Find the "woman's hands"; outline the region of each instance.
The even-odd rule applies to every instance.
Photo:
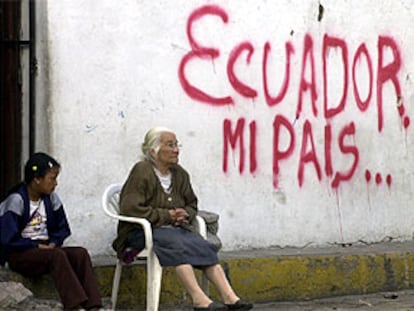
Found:
[[[43,244],[39,243],[38,246],[38,248],[43,249],[53,249],[57,246],[56,245],[55,243]]]
[[[178,208],[174,209],[168,210],[171,218],[171,223],[175,226],[180,226],[184,224],[188,224],[189,222],[189,215],[185,209],[183,208]]]
[[[180,226],[183,224],[188,224],[189,222],[189,215],[185,209],[183,208],[177,208],[176,210],[176,214],[177,218],[176,219],[176,223],[173,225]]]

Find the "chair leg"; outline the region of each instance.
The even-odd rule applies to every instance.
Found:
[[[146,311],[157,311],[159,307],[160,294],[162,277],[162,268],[157,257],[154,252],[151,252],[147,259],[147,306]]]
[[[112,292],[111,296],[112,308],[114,310],[116,309],[117,299],[120,281],[122,270],[122,264],[120,260],[118,259],[117,258],[116,266],[113,279]]]

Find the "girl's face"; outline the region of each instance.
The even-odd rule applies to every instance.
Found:
[[[44,177],[41,177],[35,178],[36,187],[39,192],[43,194],[48,194],[52,193],[55,189],[58,183],[57,184],[57,179],[59,172],[59,168],[57,167],[52,167],[46,174]]]

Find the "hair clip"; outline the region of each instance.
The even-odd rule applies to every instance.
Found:
[[[53,166],[53,165],[49,160],[48,165],[51,169]]]
[[[32,170],[35,171],[37,171],[37,166],[35,164],[33,167],[32,165]]]

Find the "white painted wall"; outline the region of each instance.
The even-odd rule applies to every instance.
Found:
[[[108,183],[123,182],[139,155],[139,147],[146,131],[153,126],[162,125],[175,129],[182,144],[181,163],[191,173],[193,185],[199,197],[200,208],[220,213],[220,234],[226,250],[284,246],[304,247],[337,243],[377,242],[389,237],[400,240],[412,239],[414,221],[413,208],[413,120],[404,127],[404,120],[412,119],[414,99],[414,57],[412,53],[414,30],[410,26],[414,17],[414,1],[306,1],[294,0],[272,1],[259,0],[239,1],[220,1],[60,0],[43,2],[43,19],[38,25],[46,36],[48,61],[43,64],[48,75],[38,77],[49,84],[48,103],[50,151],[63,165],[58,192],[65,203],[74,233],[68,243],[85,245],[95,254],[109,253],[116,225],[103,214],[100,204],[101,194]],[[329,121],[324,118],[323,44],[325,35],[342,39],[348,50],[348,91],[344,109]],[[192,34],[200,46],[220,49],[220,56],[213,60],[193,59],[185,69],[187,79],[201,90],[217,97],[232,96],[233,105],[215,106],[190,97],[183,89],[178,72],[183,57],[192,50],[185,30],[191,14],[205,5],[212,5],[229,19],[226,23],[217,15],[204,16],[193,23]],[[378,130],[377,90],[379,37],[391,39],[402,63],[383,85],[383,126]],[[343,92],[344,63],[339,49],[331,49],[327,57],[327,95],[329,108],[337,107]],[[292,126],[295,137],[292,153],[279,161],[279,174],[273,174],[274,120],[277,115],[285,117]],[[269,107],[264,96],[262,73],[264,44],[271,44],[267,72],[271,95],[275,97],[282,83],[286,65],[285,44],[290,41],[294,49],[290,62],[289,86],[281,103]],[[244,51],[234,65],[237,78],[258,92],[254,99],[242,96],[230,84],[226,69],[230,53],[239,43],[250,42],[254,50],[248,65]],[[245,120],[243,135],[245,146],[244,171],[239,173],[239,144],[234,152],[230,145],[228,157],[224,154],[223,127],[225,120],[230,120],[234,132],[238,120]],[[367,58],[362,56],[355,66],[356,78],[352,76],[353,60],[358,47],[364,43],[372,63],[372,94],[367,111],[358,110],[352,81],[356,81],[361,99],[367,99],[370,80]],[[299,118],[295,121],[301,79],[310,82],[313,56],[317,115],[313,114],[310,89],[302,92],[303,105]],[[314,161],[304,162],[303,179],[298,177],[304,124],[307,119],[310,125],[312,140],[308,134],[304,151],[309,153],[314,144]],[[324,128],[328,122],[332,129],[331,159],[333,175],[327,176]],[[256,169],[250,173],[249,124],[256,124]],[[332,188],[335,172],[349,172],[355,158],[350,149],[358,151],[358,160],[351,178]],[[344,136],[342,152],[337,139],[342,128],[353,122],[356,134]],[[279,136],[278,151],[285,151],[292,139],[284,129]],[[313,42],[312,52],[305,55],[305,70],[302,76],[304,40],[307,35]],[[386,44],[382,68],[396,61],[396,56]],[[404,113],[398,114],[397,95],[402,95]],[[322,18],[318,22],[319,2],[324,8]],[[227,172],[222,171],[224,158],[229,160]],[[382,182],[376,184],[375,173],[381,174]],[[320,179],[315,168],[316,160],[320,167]],[[387,174],[393,178],[388,185],[385,181]],[[366,170],[372,174],[372,179],[366,180]],[[402,94],[397,94],[395,84],[400,86]]]

